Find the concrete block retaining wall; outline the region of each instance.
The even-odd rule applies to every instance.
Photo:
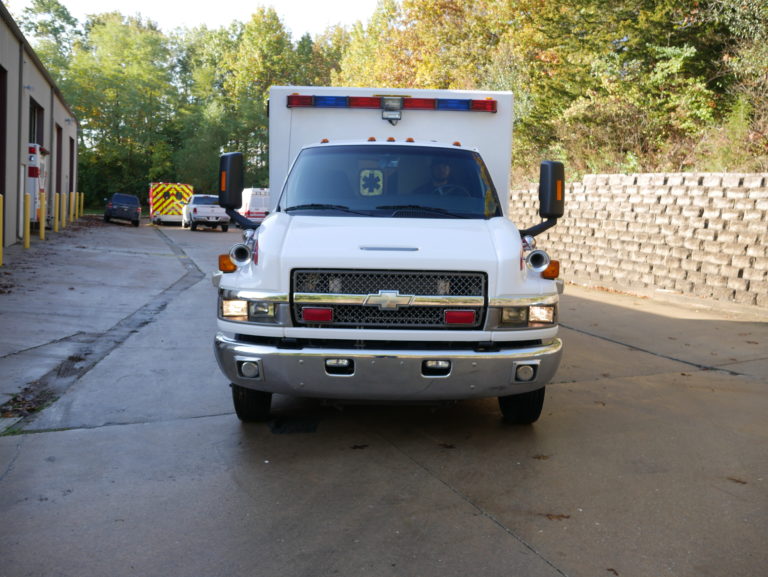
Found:
[[[768,174],[724,174],[668,173],[664,174],[588,175],[582,181],[567,185],[566,212],[555,227],[537,237],[537,244],[561,262],[562,276],[568,282],[646,295],[660,290],[719,301],[768,308]],[[539,222],[537,184],[527,189],[511,191],[510,215],[519,227],[525,227]]]

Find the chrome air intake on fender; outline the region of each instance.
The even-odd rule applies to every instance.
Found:
[[[528,267],[534,271],[541,272],[545,270],[549,265],[551,260],[548,254],[542,250],[538,249],[530,252],[526,255],[525,260]]]
[[[240,243],[232,246],[229,252],[230,260],[239,267],[247,265],[252,260],[252,250],[246,244]]]

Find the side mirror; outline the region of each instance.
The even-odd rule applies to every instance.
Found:
[[[235,210],[240,208],[242,203],[242,194],[244,178],[243,161],[243,157],[242,153],[236,152],[222,154],[220,158],[219,184],[219,203],[223,208]]]
[[[542,161],[540,169],[539,196],[539,213],[541,218],[548,219],[557,219],[562,217],[564,213],[564,192],[565,184],[564,167],[563,163],[556,161]]]
[[[520,231],[521,236],[535,236],[551,228],[557,224],[557,219],[562,217],[564,213],[564,200],[565,188],[564,167],[563,163],[556,161],[542,161],[540,169],[539,198],[539,215],[545,221]]]

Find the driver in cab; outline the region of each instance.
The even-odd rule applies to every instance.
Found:
[[[430,169],[431,176],[429,181],[420,186],[414,190],[413,194],[418,195],[438,195],[442,196],[450,194],[455,187],[455,185],[450,184],[451,168],[450,164],[443,158],[437,158],[432,161]]]

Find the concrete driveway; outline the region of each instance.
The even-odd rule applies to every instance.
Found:
[[[9,432],[0,438],[0,576],[326,576],[692,576],[758,576],[768,569],[768,330],[766,311],[716,310],[691,301],[663,302],[567,286],[561,313],[566,350],[563,366],[548,391],[542,418],[532,427],[503,426],[494,399],[440,406],[327,406],[315,401],[278,397],[272,422],[243,426],[234,416],[228,388],[212,354],[216,294],[208,278],[218,254],[237,241],[240,233],[125,226],[86,221],[26,251],[7,248],[0,276],[0,370],[5,397],[48,393],[55,402],[23,420],[2,419]]]

